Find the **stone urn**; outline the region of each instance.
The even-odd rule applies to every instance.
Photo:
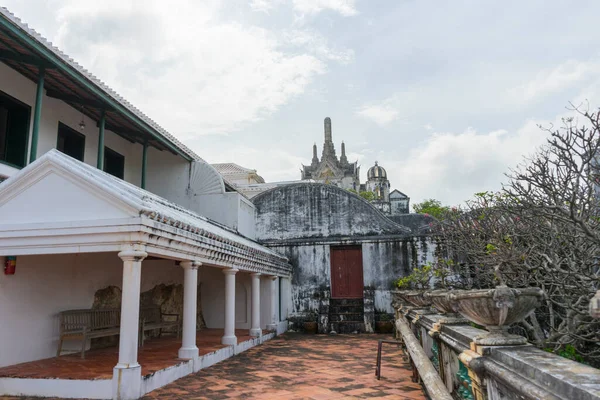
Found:
[[[404,297],[404,294],[408,292],[400,290],[399,290],[395,290],[391,292],[392,296],[392,307],[395,309],[400,309],[406,306],[406,301]]]
[[[452,293],[460,293],[457,291],[435,290],[430,292],[426,292],[424,296],[430,299],[434,306],[444,317],[437,322],[444,324],[459,324],[469,322],[463,318],[456,312],[453,300],[451,300],[450,295]]]
[[[453,304],[449,296],[449,292],[445,290],[433,290],[435,291],[428,292],[424,294],[424,298],[429,298],[433,304],[434,307],[442,314],[451,314],[455,312],[453,308]]]
[[[431,299],[425,297],[425,291],[414,290],[416,291],[409,291],[403,294],[403,298],[408,302],[412,304],[418,308],[429,308],[432,303]]]
[[[477,324],[485,326],[489,332],[474,339],[475,344],[490,346],[497,345],[517,345],[526,343],[526,338],[521,336],[508,334],[507,330],[510,325],[524,319],[539,306],[544,295],[543,291],[538,288],[531,288],[515,289],[502,285],[492,289],[472,290],[450,293],[449,297],[458,312],[466,318]]]

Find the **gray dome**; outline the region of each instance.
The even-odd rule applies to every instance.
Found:
[[[376,161],[374,166],[369,169],[367,173],[367,177],[369,180],[372,179],[387,179],[387,173],[385,169],[383,167],[379,166],[377,161]]]

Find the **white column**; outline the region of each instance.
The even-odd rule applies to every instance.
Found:
[[[251,323],[250,336],[256,337],[260,337],[262,335],[262,331],[260,327],[260,279],[261,273],[252,273],[251,275],[252,285],[251,290],[252,302],[251,307],[252,311],[251,318]]]
[[[237,345],[237,338],[235,334],[235,275],[238,271],[237,269],[230,268],[222,270],[225,275],[225,310],[224,335],[222,338],[222,344],[229,345]]]
[[[197,300],[197,292],[198,268],[202,263],[190,261],[184,261],[179,264],[184,270],[184,293],[183,316],[182,346],[179,350],[178,355],[180,359],[197,359],[200,354],[196,345]]]
[[[118,362],[113,371],[113,398],[124,399],[138,399],[141,394],[141,366],[137,363],[138,347],[139,318],[141,275],[142,260],[148,255],[143,250],[124,250],[118,254],[123,261],[123,274],[120,329],[119,356]]]
[[[276,332],[279,320],[278,310],[279,312],[278,301],[277,290],[279,279],[277,276],[272,276],[270,282],[271,308],[270,306],[271,323],[267,325],[267,329]]]
[[[283,278],[282,276],[281,280],[279,297],[280,297],[280,307],[281,309],[279,314],[282,316],[282,321],[286,321],[288,317],[289,299],[289,293],[290,287],[289,282],[289,278]]]

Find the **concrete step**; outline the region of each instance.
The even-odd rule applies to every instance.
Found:
[[[331,322],[330,325],[336,333],[341,334],[350,334],[356,332],[361,333],[365,333],[365,324],[361,322],[357,322],[351,321],[353,322]]]
[[[330,299],[330,305],[343,306],[364,306],[364,299],[360,298],[361,299]]]
[[[334,322],[341,321],[348,321],[363,322],[364,320],[364,314],[362,313],[331,313],[330,316],[330,321]]]
[[[333,305],[335,306],[330,305],[329,310],[330,314],[354,313],[363,313],[364,311],[364,307],[362,306],[349,306],[347,305],[343,306]]]

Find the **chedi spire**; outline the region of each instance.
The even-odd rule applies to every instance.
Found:
[[[312,165],[316,165],[320,162],[319,161],[317,154],[317,147],[316,143],[314,143],[313,148],[313,154],[312,161]]]
[[[343,164],[347,164],[348,162],[346,155],[345,146],[345,144],[342,140],[341,149],[341,153],[340,162]]]
[[[337,160],[337,158],[335,155],[335,150],[332,139],[332,127],[331,120],[328,116],[324,121],[324,137],[325,139],[323,148],[322,157],[323,158],[330,156]]]

